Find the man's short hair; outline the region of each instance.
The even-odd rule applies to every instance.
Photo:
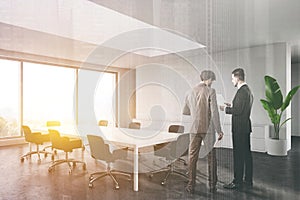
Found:
[[[212,81],[215,81],[216,79],[215,73],[213,71],[207,70],[203,70],[205,71],[202,71],[200,75],[201,81],[205,81],[211,78]]]
[[[245,79],[245,74],[243,69],[241,68],[237,68],[233,70],[232,73],[234,76],[235,77],[239,78],[239,80],[244,81]]]

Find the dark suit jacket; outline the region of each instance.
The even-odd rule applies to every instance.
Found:
[[[225,110],[227,114],[232,114],[232,132],[235,133],[248,133],[252,132],[251,123],[250,117],[253,100],[253,96],[248,85],[242,85],[238,90],[234,98],[232,103],[232,107],[226,107],[226,110]]]

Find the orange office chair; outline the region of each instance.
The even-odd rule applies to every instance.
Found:
[[[140,129],[141,127],[141,123],[139,122],[130,122],[128,126],[128,128],[133,129]],[[148,147],[143,147],[145,148],[140,148],[139,152],[138,153],[144,152],[148,152],[149,150],[149,148],[150,148],[150,151],[153,151],[152,147]],[[128,150],[133,151],[133,148],[128,148]]]
[[[115,185],[115,189],[119,189],[119,184],[116,179],[114,175],[120,175],[127,176],[130,181],[131,179],[131,174],[122,172],[121,171],[111,170],[110,165],[112,163],[118,159],[125,159],[127,155],[127,150],[125,149],[119,149],[115,150],[112,152],[110,152],[109,145],[105,143],[102,137],[94,135],[87,135],[88,140],[90,148],[91,157],[95,159],[96,160],[101,160],[106,162],[107,166],[106,171],[102,172],[97,172],[90,174],[89,181],[89,187],[92,188],[95,181],[103,177],[108,176],[114,181]]]
[[[24,155],[20,158],[21,162],[24,162],[24,158],[32,157],[30,156],[33,154],[37,154],[38,156],[38,162],[40,163],[41,161],[40,154],[44,154],[44,155],[46,158],[48,154],[53,154],[50,152],[48,152],[44,150],[39,150],[39,145],[41,145],[46,142],[50,142],[50,135],[48,134],[43,134],[40,132],[31,132],[31,129],[27,126],[23,125],[25,126],[22,126],[22,130],[24,134],[26,143],[27,142],[29,142],[30,147],[30,151]],[[32,151],[31,145],[33,144],[36,144],[37,149],[36,151]]]
[[[68,153],[73,151],[74,149],[79,148],[83,148],[82,141],[80,138],[70,137],[65,136],[61,136],[59,132],[56,130],[49,129],[50,136],[52,144],[52,146],[54,149],[63,150],[65,153],[65,159],[63,159],[55,160],[52,164],[48,169],[49,172],[53,172],[51,171],[54,170],[55,166],[59,165],[63,163],[67,163],[69,167],[69,174],[73,173],[72,172],[72,168],[71,164],[72,162],[74,168],[76,165],[76,163],[81,163],[84,171],[85,169],[86,171],[86,163],[83,161],[79,160],[71,159],[68,157]]]
[[[46,124],[47,127],[55,128],[56,127],[60,127],[61,126],[61,122],[59,121],[47,121]],[[46,150],[47,148],[51,148],[51,149],[55,155],[57,153],[55,149],[53,151],[53,149],[52,145],[50,145],[43,148],[45,149],[42,150]]]
[[[98,125],[99,126],[108,126],[108,121],[106,120],[99,120]]]
[[[131,129],[140,129],[141,125],[141,123],[137,122],[133,122],[129,123],[129,126],[127,126]]]
[[[61,122],[59,121],[47,121],[46,124],[47,127],[57,127],[61,126]]]

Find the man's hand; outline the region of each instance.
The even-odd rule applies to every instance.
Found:
[[[231,107],[231,104],[229,103],[225,103],[227,102],[223,103],[228,107]]]
[[[223,103],[226,105],[224,106],[219,106],[220,110],[223,111],[225,110],[225,107],[231,107],[231,104],[229,103],[225,103],[227,102]]]
[[[219,106],[220,110],[223,111],[225,110],[225,106]]]
[[[225,133],[222,132],[218,133],[218,141],[222,139],[224,134]]]

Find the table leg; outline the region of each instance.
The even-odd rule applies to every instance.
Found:
[[[138,191],[138,149],[136,146],[134,149],[134,191]]]

